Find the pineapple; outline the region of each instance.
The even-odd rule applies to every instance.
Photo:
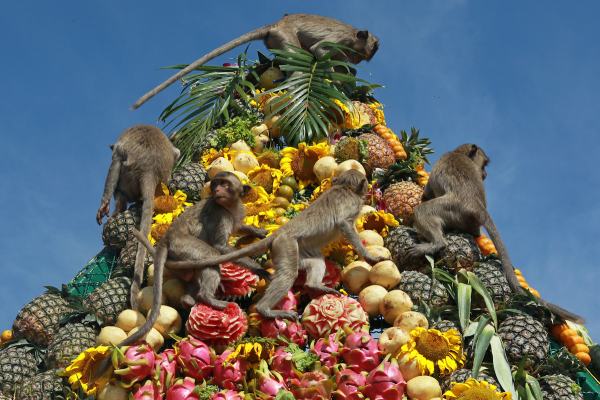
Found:
[[[393,151],[386,140],[373,133],[366,133],[361,135],[356,138],[360,141],[364,141],[367,145],[367,156],[363,162],[363,165],[368,175],[371,175],[375,168],[387,169],[390,166],[395,162],[395,156]]]
[[[368,145],[366,141],[360,140],[354,137],[343,137],[335,146],[334,156],[338,162],[342,162],[351,159],[361,162],[365,159],[368,154]]]
[[[131,208],[109,218],[103,227],[102,237],[103,241],[106,246],[113,246],[119,248],[123,248],[127,241],[133,238],[132,229],[139,226],[141,216],[140,215],[140,209],[137,207],[131,207]]]
[[[454,273],[458,272],[461,269],[472,270],[475,262],[481,260],[481,254],[477,245],[472,236],[465,234],[460,234],[450,233],[445,236],[447,244],[445,248],[440,253],[440,257],[441,263],[447,271]]]
[[[409,295],[414,304],[418,304],[422,301],[433,307],[440,307],[446,304],[448,300],[448,294],[444,287],[437,281],[435,281],[432,288],[432,279],[426,275],[416,271],[404,271],[401,275],[401,281],[398,288]]]
[[[112,277],[124,276],[131,278],[133,275],[138,244],[140,243],[134,239],[126,242],[118,257],[115,269],[113,270]],[[152,257],[147,251],[145,252],[144,267],[146,268],[153,263]]]
[[[129,304],[129,298],[131,283],[131,279],[124,277],[119,277],[110,279],[97,288],[84,300],[84,304],[90,313],[95,314],[100,321],[105,324],[114,324],[120,312],[128,308]]]
[[[476,263],[473,271],[478,278],[480,279],[492,297],[492,298],[497,309],[499,305],[508,302],[512,294],[512,292],[508,284],[508,282],[504,274],[501,263],[497,260],[492,260],[484,262]]]
[[[442,381],[442,392],[449,390],[453,382],[463,383],[471,377],[472,370],[468,369],[462,368],[464,369],[459,369],[451,373],[447,378]],[[482,372],[480,372],[477,379],[480,380],[484,380],[498,388],[500,387],[497,381],[492,377]]]
[[[445,332],[451,329],[455,329],[460,332],[461,330],[459,326],[455,321],[447,320],[441,320],[437,322],[435,322],[432,326],[432,328],[436,329],[442,332]]]
[[[499,326],[498,333],[502,340],[508,357],[511,362],[518,364],[523,357],[527,356],[527,367],[539,364],[547,358],[549,347],[549,343],[548,334],[542,323],[530,316],[525,314],[521,314],[508,317]]]
[[[204,184],[208,179],[206,170],[199,163],[193,162],[185,165],[173,173],[168,185],[170,192],[173,193],[178,190],[183,191],[187,196],[187,201],[196,202],[200,200],[200,195]]]
[[[93,325],[76,322],[67,324],[60,329],[48,346],[47,363],[51,368],[63,368],[69,365],[71,361],[87,348],[93,347],[96,343],[96,337],[99,330]]]
[[[421,198],[423,194],[423,188],[411,181],[401,181],[390,185],[384,190],[383,197],[387,210],[395,217],[401,220],[403,225],[410,225],[412,221],[412,217],[414,212],[415,207],[421,203]]]
[[[42,346],[47,346],[59,328],[59,321],[70,309],[67,302],[56,289],[50,289],[49,291],[37,297],[23,307],[17,316],[13,324],[13,333],[15,337],[24,337],[30,342]]]
[[[26,378],[21,382],[18,399],[21,400],[53,400],[65,398],[65,387],[63,384],[63,379],[58,375],[60,371],[51,369],[28,378]]]
[[[38,371],[38,363],[36,357],[33,353],[33,347],[16,345],[16,346],[7,347],[0,350],[0,392],[11,397],[17,390],[21,382],[25,379],[35,375]]]
[[[417,270],[422,272],[428,270],[429,266],[425,258],[421,257],[414,259],[410,258],[407,253],[412,248],[419,242],[417,233],[415,229],[404,226],[399,226],[388,233],[384,240],[385,247],[390,250],[393,260],[400,270]]]
[[[261,164],[265,164],[272,168],[276,168],[276,169],[280,167],[280,158],[279,154],[275,151],[268,149],[260,153],[257,157],[257,161]]]
[[[583,400],[584,398],[581,392],[581,388],[569,377],[561,374],[557,374],[553,375],[549,375],[542,377],[539,381],[543,397],[544,400]]]

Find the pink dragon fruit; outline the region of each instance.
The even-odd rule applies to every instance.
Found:
[[[297,400],[328,400],[331,398],[331,394],[333,387],[333,383],[326,374],[318,370],[314,371],[306,372],[299,378],[295,378],[291,380],[290,385],[291,392]]]
[[[349,368],[357,372],[365,371],[368,372],[372,370],[379,365],[380,361],[381,353],[378,347],[377,341],[371,337],[368,333],[362,332],[356,332],[347,336],[343,347],[340,353]]]
[[[406,387],[406,383],[395,359],[391,361],[385,361],[379,365],[376,369],[372,370],[367,377],[367,383],[363,393],[371,400],[401,400],[403,396]]]
[[[243,359],[232,359],[227,361],[228,356],[234,351],[228,349],[216,358],[214,365],[214,371],[213,382],[221,387],[232,391],[237,388],[238,384],[241,384],[246,374],[247,364]]]
[[[275,319],[265,319],[261,320],[260,327],[261,335],[270,338],[277,338],[282,336],[288,339],[292,342],[303,347],[307,340],[307,335],[301,324],[296,321],[292,321],[285,319],[277,318]]]
[[[257,387],[260,392],[267,398],[273,398],[282,390],[287,390],[287,387],[283,378],[278,372],[269,370],[268,366],[265,360],[261,360],[259,368],[254,371],[257,377]]]
[[[154,379],[157,383],[162,393],[164,393],[172,384],[177,374],[177,363],[175,350],[171,349],[166,349],[156,357],[154,368]]]
[[[278,347],[273,355],[270,360],[270,365],[272,369],[276,371],[283,376],[285,380],[297,377],[291,353],[287,351],[285,347]]]
[[[318,355],[320,359],[321,365],[331,369],[338,362],[339,346],[339,342],[336,333],[332,333],[326,338],[321,338],[311,345],[311,349],[314,353]]]
[[[185,377],[187,378],[177,380],[168,390],[166,396],[166,400],[200,400],[199,392],[199,388],[195,384],[195,380],[190,377]]]
[[[118,354],[118,364],[120,368],[113,372],[121,377],[121,385],[126,388],[133,386],[137,382],[141,381],[151,376],[154,367],[156,356],[155,352],[148,344],[144,343],[144,344],[123,347],[123,352]]]
[[[133,394],[132,400],[162,400],[163,397],[156,385],[151,381],[147,380],[144,385],[139,388]]]
[[[212,350],[203,342],[190,336],[181,340],[176,346],[177,361],[182,368],[183,373],[188,376],[198,380],[208,379],[212,375],[214,354]]]
[[[279,301],[275,307],[275,309],[278,309],[288,311],[297,311],[297,307],[298,301],[293,292],[292,291],[288,291],[287,295],[283,299]]]
[[[365,398],[360,391],[362,387],[366,384],[366,377],[362,374],[346,368],[336,372],[335,377],[337,389],[332,395],[333,400],[360,400]]]
[[[213,395],[211,399],[212,400],[244,400],[244,398],[239,392],[232,390],[224,390]]]

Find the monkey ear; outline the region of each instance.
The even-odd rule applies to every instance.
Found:
[[[243,197],[247,195],[250,191],[252,186],[244,184],[246,185],[242,185],[242,191],[241,196]]]
[[[368,30],[361,30],[357,32],[357,37],[358,39],[367,40],[369,36],[369,34]]]
[[[479,149],[477,145],[473,144],[472,144],[468,154],[469,157],[472,158],[476,155]]]

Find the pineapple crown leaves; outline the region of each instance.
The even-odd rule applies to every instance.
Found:
[[[411,181],[415,182],[418,176],[415,167],[410,159],[405,160],[401,160],[397,161],[388,168],[384,173],[377,176],[377,184],[383,191],[392,184],[397,182],[404,181]]]
[[[577,374],[581,369],[581,364],[575,356],[568,351],[568,349],[554,342],[551,342],[549,355],[543,362],[542,364],[537,367],[534,373],[539,376],[558,374],[566,375],[575,380]]]
[[[415,166],[422,162],[429,164],[427,157],[427,155],[431,154],[435,151],[428,146],[432,143],[428,138],[419,138],[419,129],[411,127],[410,131],[410,135],[403,129],[400,133],[400,140],[406,151],[409,156],[408,159],[412,163],[414,168]]]

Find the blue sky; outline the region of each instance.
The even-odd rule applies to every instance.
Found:
[[[376,95],[384,103],[388,124],[397,131],[415,126],[433,141],[436,156],[464,142],[476,142],[486,149],[492,159],[486,184],[489,208],[515,263],[545,298],[584,315],[594,338],[600,340],[597,243],[600,238],[600,175],[595,164],[600,153],[600,46],[599,3],[591,1],[565,2],[503,1],[424,1],[232,2],[86,1],[36,2],[24,0],[4,4],[0,19],[0,124],[2,131],[0,214],[0,269],[0,329],[9,328],[20,307],[43,291],[43,286],[65,283],[102,247],[101,231],[94,220],[110,158],[109,146],[124,128],[136,123],[151,123],[179,90],[174,86],[135,112],[128,107],[140,95],[171,74],[159,67],[190,61],[242,33],[276,20],[287,12],[307,12],[331,16],[374,32],[382,40],[379,52],[371,62],[359,66],[361,76],[385,85]],[[219,60],[223,62],[238,55],[236,50]],[[262,43],[253,43],[251,50],[263,49]]]

